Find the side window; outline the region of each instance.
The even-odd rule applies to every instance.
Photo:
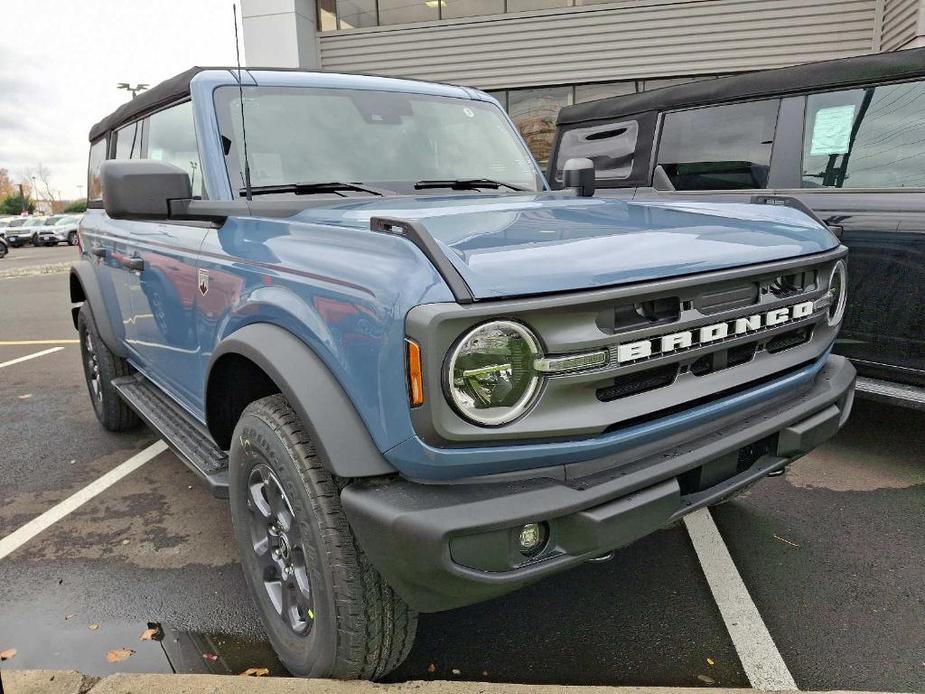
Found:
[[[591,159],[595,165],[596,177],[602,180],[625,180],[632,175],[634,159],[639,131],[639,124],[635,119],[626,121],[565,130],[562,134],[556,159],[554,178],[556,182],[562,182],[562,171],[565,163],[569,158],[585,157]]]
[[[190,176],[194,196],[204,196],[201,167],[195,134],[191,102],[187,102],[152,114],[147,120],[146,149],[145,158],[166,162],[184,169]]]
[[[925,187],[925,82],[920,81],[811,95],[807,98],[803,148],[802,187],[884,188]]]
[[[88,202],[98,201],[102,200],[102,189],[100,172],[102,164],[106,159],[107,142],[105,138],[92,143],[90,149],[88,167],[87,196]]]
[[[122,128],[115,133],[115,159],[136,159],[141,158],[142,136],[142,127],[143,121],[138,121]]]
[[[662,166],[676,190],[718,190],[763,188],[767,185],[771,152],[779,106],[779,99],[723,105],[669,113],[665,115],[657,162]]]

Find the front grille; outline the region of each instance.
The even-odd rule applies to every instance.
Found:
[[[812,329],[808,326],[796,330],[787,332],[777,336],[772,339],[767,343],[766,348],[767,352],[774,354],[781,352],[806,343],[811,339],[812,333]]]
[[[627,375],[616,378],[611,385],[597,390],[597,398],[603,402],[609,402],[621,398],[639,394],[670,385],[675,381],[679,368],[677,364],[673,364]]]

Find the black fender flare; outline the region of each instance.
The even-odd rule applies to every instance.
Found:
[[[69,279],[70,293],[70,299],[73,304],[79,304],[71,308],[73,324],[76,330],[78,313],[81,304],[85,303],[89,304],[95,324],[104,343],[114,354],[124,357],[128,355],[123,343],[124,330],[121,324],[117,328],[112,325],[103,294],[95,269],[89,260],[82,259],[71,266]]]
[[[232,333],[219,343],[211,356],[206,377],[206,419],[211,433],[213,429],[209,414],[209,385],[213,368],[223,355],[237,354],[256,364],[273,382],[295,410],[309,433],[322,462],[330,472],[340,477],[347,478],[394,474],[396,470],[385,460],[342,386],[312,349],[289,331],[269,323],[258,323],[245,326]]]

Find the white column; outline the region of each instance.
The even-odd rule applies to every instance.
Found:
[[[277,67],[319,69],[319,64],[315,4],[314,0],[241,0],[244,51],[247,67]]]

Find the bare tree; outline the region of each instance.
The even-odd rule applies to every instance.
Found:
[[[58,200],[57,191],[51,187],[51,170],[40,162],[35,169],[30,169],[25,172],[25,178],[34,182],[35,186],[35,195],[41,199],[50,202],[53,206]]]

